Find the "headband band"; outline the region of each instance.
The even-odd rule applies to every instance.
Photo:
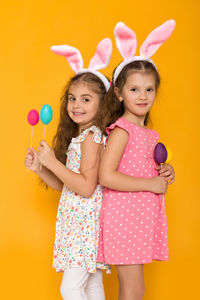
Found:
[[[157,68],[154,62],[150,59],[145,58],[141,56],[136,56],[132,58],[127,60],[122,61],[117,67],[114,72],[113,79],[115,85],[115,83],[117,78],[125,66],[135,61],[147,61],[152,64],[155,68],[157,71]]]
[[[103,83],[106,89],[107,92],[110,87],[110,81],[101,73],[93,69],[89,69],[89,68],[87,69],[82,69],[78,71],[78,74],[85,73],[91,73],[97,76]]]

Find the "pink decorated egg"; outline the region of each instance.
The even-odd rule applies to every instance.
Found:
[[[33,109],[34,110],[31,110],[28,114],[27,119],[29,124],[32,126],[36,125],[39,121],[39,115],[38,111]]]

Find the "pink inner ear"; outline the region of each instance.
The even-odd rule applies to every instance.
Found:
[[[123,58],[126,60],[134,57],[136,51],[137,43],[136,34],[128,27],[122,22],[120,22],[115,26],[114,33],[117,47]]]
[[[90,61],[89,68],[97,70],[105,68],[108,65],[112,51],[112,43],[110,39],[109,38],[105,38],[98,44],[95,55],[94,55]]]
[[[83,68],[83,60],[81,55],[78,49],[75,48],[67,45],[61,45],[57,46],[52,46],[51,49],[53,52],[57,54],[65,57],[70,65],[72,69],[76,73],[81,69]]]
[[[140,49],[140,55],[146,58],[150,58],[158,49],[162,44],[164,42],[169,38],[173,31],[176,25],[176,22],[173,20],[169,20],[167,21],[157,28],[150,33],[142,45]]]

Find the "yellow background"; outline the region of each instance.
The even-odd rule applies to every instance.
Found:
[[[31,129],[26,120],[28,111],[33,108],[40,110],[43,104],[47,103],[51,105],[54,113],[53,120],[47,127],[46,140],[50,143],[57,127],[59,108],[59,99],[63,86],[73,73],[64,58],[54,55],[49,49],[52,44],[69,44],[80,49],[87,67],[99,41],[106,36],[113,40],[113,53],[110,65],[105,71],[106,75],[110,76],[114,67],[119,63],[121,57],[116,48],[113,36],[113,28],[118,21],[123,21],[130,27],[134,29],[138,37],[138,49],[150,31],[168,19],[173,18],[177,21],[177,26],[172,36],[157,52],[153,58],[159,69],[162,80],[157,102],[153,111],[154,128],[161,134],[161,140],[171,147],[174,155],[173,164],[176,170],[176,183],[169,188],[167,197],[170,261],[166,263],[155,262],[145,266],[146,296],[147,300],[198,299],[199,267],[199,213],[200,207],[199,190],[199,110],[200,106],[199,91],[199,1],[191,0],[145,1],[120,0],[110,1],[69,0],[45,1],[41,0],[11,1],[1,1],[0,16],[1,45],[0,50],[0,88],[1,110],[0,122],[1,134],[1,161],[0,165],[1,183],[0,234],[1,282],[0,299],[61,299],[59,288],[63,274],[57,274],[52,267],[52,262],[56,215],[59,196],[57,192],[45,190],[39,186],[37,176],[24,168],[24,159],[27,148],[30,144]],[[104,277],[107,300],[117,300],[117,272],[113,269],[113,275]],[[43,136],[43,126],[40,122],[34,129],[34,148]]]

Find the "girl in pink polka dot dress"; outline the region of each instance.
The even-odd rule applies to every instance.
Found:
[[[138,300],[143,298],[144,290],[143,265],[153,260],[168,261],[168,242],[166,212],[166,208],[161,209],[163,194],[167,193],[168,182],[172,183],[174,179],[174,172],[171,166],[167,165],[160,169],[156,164],[153,158],[153,152],[160,135],[155,131],[147,128],[149,120],[149,113],[153,105],[160,81],[157,69],[152,61],[143,57],[133,57],[132,62],[130,59],[121,63],[115,70],[113,76],[113,81],[105,101],[116,107],[116,121],[107,128],[108,138],[106,148],[103,154],[100,169],[100,183],[105,186],[100,222],[100,238],[98,256],[97,260],[117,267],[119,282],[119,300]],[[123,31],[128,30],[123,23]]]

